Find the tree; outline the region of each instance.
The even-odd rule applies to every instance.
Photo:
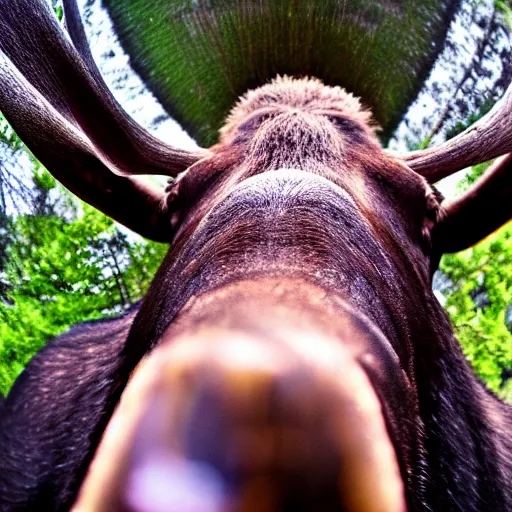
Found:
[[[466,356],[479,376],[483,379],[490,388],[508,398],[512,399],[510,380],[512,376],[512,222],[508,224],[474,247],[459,253],[444,256],[439,269],[447,277],[443,292],[446,299],[445,307],[455,325],[457,336],[461,343]],[[484,172],[488,165],[481,165],[474,168],[459,184],[460,191],[464,190]]]
[[[131,306],[143,296],[167,248],[165,245],[147,242],[128,235],[118,229],[113,221],[86,204],[78,201],[56,184],[54,179],[36,161],[32,161],[34,179],[32,213],[7,215],[9,236],[5,248],[4,266],[0,274],[3,291],[0,304],[0,393],[6,393],[14,380],[33,355],[50,339],[78,322],[118,314]],[[21,144],[16,151],[25,151]]]
[[[439,57],[431,75],[394,136],[398,140],[404,140],[409,148],[423,147],[440,142],[450,136],[449,131],[460,122],[467,123],[475,113],[491,107],[503,93],[505,89],[512,80],[512,57],[510,39],[512,12],[509,0],[462,0],[446,40],[445,48]]]

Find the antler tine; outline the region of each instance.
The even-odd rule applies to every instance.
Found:
[[[108,95],[110,93],[92,55],[81,18],[79,9],[75,0],[63,0],[64,14],[65,23],[67,31],[76,49],[86,64],[89,70],[94,76],[97,81],[101,84],[103,88],[107,89]]]
[[[163,205],[164,189],[141,177],[121,177],[114,174],[96,157],[93,146],[75,125],[58,112],[18,71],[4,53],[0,49],[0,105],[4,114],[11,122],[18,135],[24,140],[30,141],[30,148],[34,154],[52,173],[63,184],[74,193],[116,220],[144,236],[157,241],[168,242],[172,236],[168,215]]]
[[[512,218],[512,154],[508,154],[496,160],[480,179],[474,184],[460,197],[443,205],[438,223],[434,229],[433,238],[433,245],[438,253],[457,252],[475,244],[493,232]]]
[[[504,97],[498,102],[490,112],[462,133],[439,146],[409,153],[402,157],[409,167],[433,183],[456,172],[469,166],[487,161],[512,151],[512,83],[505,93]]]
[[[131,119],[117,103],[102,81],[95,67],[91,68],[89,59],[84,50],[84,40],[78,35],[81,25],[76,7],[72,2],[66,2],[68,23],[71,29],[75,43],[80,47],[79,52],[69,41],[60,28],[50,8],[44,0],[12,0],[0,2],[0,48],[27,79],[46,99],[56,111],[81,130],[93,145],[96,156],[113,172],[120,175],[151,174],[176,175],[204,156],[203,152],[191,152],[177,149],[167,145],[151,135]],[[26,144],[30,147],[30,140],[26,140]]]

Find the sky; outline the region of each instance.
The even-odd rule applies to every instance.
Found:
[[[121,47],[113,30],[112,24],[106,10],[101,5],[100,0],[78,0],[81,10],[85,29],[93,56],[104,78],[117,100],[130,115],[140,124],[164,141],[180,148],[191,149],[198,146],[195,142],[175,121],[171,119],[134,71],[130,67],[128,57]]]

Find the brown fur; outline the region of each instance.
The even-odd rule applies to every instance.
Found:
[[[274,112],[292,112],[296,109],[301,111],[314,113],[330,111],[348,116],[370,132],[374,132],[378,127],[372,123],[372,116],[370,111],[363,108],[359,98],[353,96],[340,87],[327,87],[320,80],[307,78],[297,79],[292,77],[285,76],[274,79],[271,83],[246,93],[231,111],[221,132],[221,143],[225,143],[237,128],[257,111]]]

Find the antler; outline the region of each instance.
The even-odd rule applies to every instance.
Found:
[[[462,196],[442,207],[440,219],[434,230],[433,237],[434,244],[438,253],[456,252],[466,248],[480,241],[512,218],[512,153],[497,160],[477,182]]]
[[[61,30],[50,8],[44,0],[0,0],[0,109],[29,148],[57,179],[83,199],[132,229],[149,238],[169,241],[169,222],[161,206],[165,191],[142,178],[126,177],[135,174],[158,174],[175,176],[205,155],[205,151],[189,152],[168,146],[151,135],[131,119],[117,103],[105,84],[89,52],[75,0],[65,0],[66,19],[74,46]]]
[[[510,85],[501,101],[497,103],[490,112],[462,133],[437,147],[411,152],[402,157],[410,168],[422,175],[428,180],[433,183],[466,167],[487,161],[512,151],[512,85]]]
[[[494,163],[488,171],[464,195],[442,207],[439,221],[433,232],[433,245],[438,256],[447,252],[456,252],[471,246],[490,234],[512,218],[512,155],[508,154]],[[490,112],[459,135],[436,147],[409,153],[403,157],[408,166],[432,183],[469,166],[484,162],[512,152],[512,83],[503,97]]]

